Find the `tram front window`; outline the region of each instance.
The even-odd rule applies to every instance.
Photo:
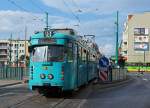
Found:
[[[43,62],[47,61],[47,52],[48,46],[42,46],[40,47],[35,47],[32,52],[32,58],[33,62]]]
[[[63,61],[64,59],[64,47],[63,46],[59,46],[53,45],[51,46],[43,46],[35,47],[32,52],[32,58],[33,62],[44,62],[49,61],[47,62],[54,61]]]
[[[64,59],[64,47],[62,46],[49,46],[48,49],[48,54],[47,52],[48,60],[49,61],[63,61]]]

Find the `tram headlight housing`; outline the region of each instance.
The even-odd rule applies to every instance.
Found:
[[[40,78],[43,79],[47,78],[46,77],[45,74],[40,74]]]
[[[49,74],[48,77],[48,79],[53,79],[55,77],[51,74]]]

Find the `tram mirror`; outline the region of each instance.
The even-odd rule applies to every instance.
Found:
[[[30,45],[28,48],[28,52],[31,53],[32,51],[32,49]]]
[[[30,53],[35,49],[31,46],[28,47],[28,52]]]
[[[67,53],[67,49],[64,49],[64,53]]]

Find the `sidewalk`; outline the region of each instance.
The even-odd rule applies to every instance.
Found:
[[[22,80],[0,80],[0,87],[4,87],[14,85],[23,83],[22,82]]]

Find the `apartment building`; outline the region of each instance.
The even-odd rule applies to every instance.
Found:
[[[25,40],[0,40],[0,66],[2,66],[6,65],[11,64],[11,66],[25,66],[25,55],[28,56],[29,56],[28,49],[29,42],[27,40],[25,43]]]
[[[8,64],[9,56],[8,57],[9,53],[9,41],[7,40],[0,40],[0,66],[4,66]]]
[[[126,57],[128,63],[150,63],[150,48],[149,50],[150,42],[150,19],[150,12],[146,12],[144,13],[140,13],[136,14],[128,15],[127,20],[124,25],[123,39],[121,47],[122,50],[121,51],[122,56]]]
[[[29,56],[28,49],[28,44],[29,44],[27,40],[26,43],[26,47],[25,44],[25,40],[11,40],[10,42],[11,48],[10,46],[11,52],[11,61],[14,67],[15,66],[16,66],[18,62],[19,66],[24,64],[25,63],[25,59],[24,59],[25,55],[28,56]],[[23,55],[24,57],[22,57]]]

